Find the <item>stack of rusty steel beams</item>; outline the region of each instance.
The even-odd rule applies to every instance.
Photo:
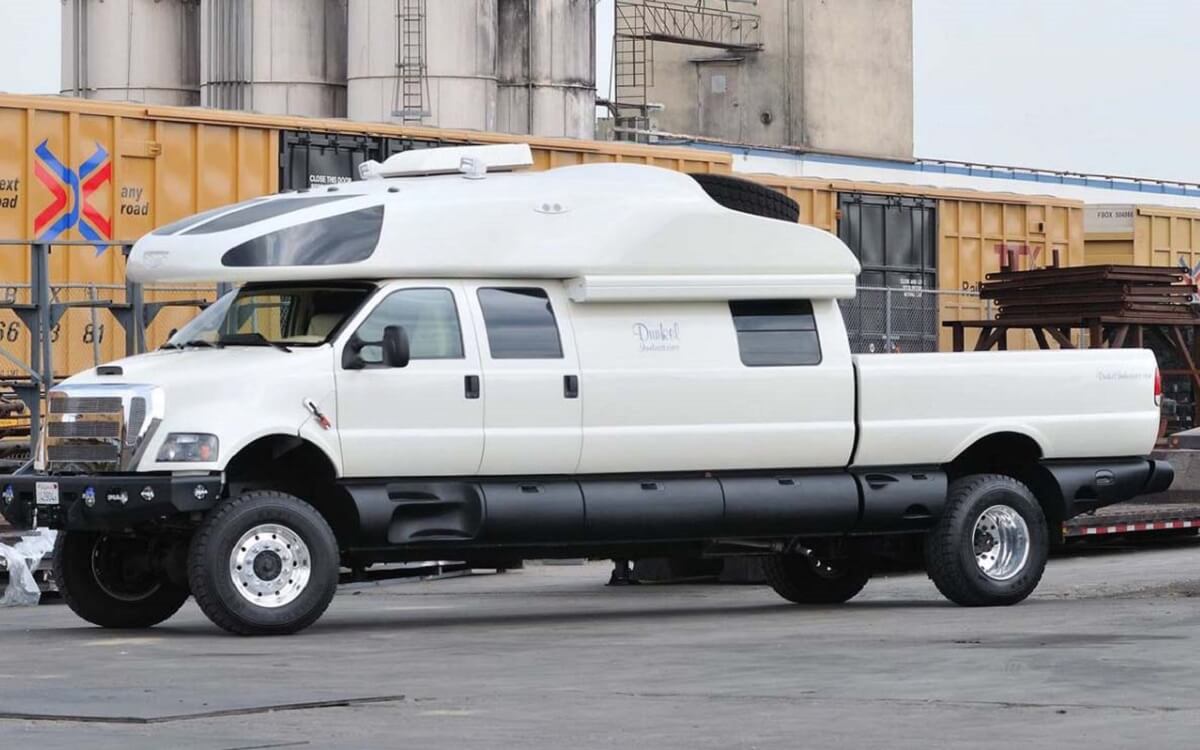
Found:
[[[997,306],[996,321],[1053,321],[1062,323],[1100,318],[1122,318],[1147,323],[1188,323],[1197,321],[1197,307],[1192,303],[1196,287],[1185,283],[1186,273],[1180,269],[1116,265],[1098,265],[989,273],[980,287],[980,297],[994,301]]]

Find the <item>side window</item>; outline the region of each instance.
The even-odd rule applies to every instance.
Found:
[[[559,359],[564,357],[554,314],[546,290],[538,288],[480,288],[477,293],[484,319],[491,357],[495,359]]]
[[[395,325],[404,327],[409,339],[410,359],[460,359],[464,357],[459,319],[453,294],[446,288],[402,289],[392,293],[378,305],[356,331],[357,336],[364,341],[374,343],[363,348],[359,354],[367,364],[379,364],[382,360],[382,351],[377,342],[381,341],[385,326]]]
[[[732,301],[730,305],[742,363],[748,366],[790,366],[819,364],[821,360],[820,345],[811,303],[806,300],[757,300],[753,301]]]

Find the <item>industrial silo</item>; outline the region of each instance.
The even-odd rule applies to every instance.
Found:
[[[87,98],[173,105],[194,105],[199,103],[199,0],[62,0],[62,93]]]
[[[506,132],[584,138],[593,138],[595,115],[595,20],[593,0],[499,0],[498,109],[498,128]]]
[[[320,117],[341,117],[346,115],[346,0],[201,0],[201,81],[202,103],[206,106],[268,113]]]
[[[355,120],[422,123],[444,127],[489,130],[496,129],[496,108],[497,0],[349,0],[348,116]]]

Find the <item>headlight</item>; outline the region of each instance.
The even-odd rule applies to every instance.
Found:
[[[169,433],[158,452],[157,457],[157,462],[210,462],[217,460],[219,443],[216,435],[199,433]]]

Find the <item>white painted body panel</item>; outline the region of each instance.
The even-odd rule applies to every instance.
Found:
[[[1046,458],[1090,458],[1149,455],[1154,444],[1161,415],[1153,397],[1156,360],[1149,350],[1111,350],[980,352],[944,354],[891,354],[855,355],[859,393],[860,438],[854,462],[858,466],[940,464],[951,460],[981,437],[998,432],[1016,432],[1036,440]]]
[[[222,471],[230,459],[254,440],[269,435],[299,435],[321,448],[339,474],[342,470],[341,451],[336,430],[323,430],[303,403],[311,398],[335,426],[339,420],[335,390],[332,346],[324,345],[315,347],[294,347],[289,354],[270,347],[230,347],[219,349],[162,350],[115,361],[125,371],[121,377],[95,375],[95,370],[85,371],[63,382],[60,387],[69,391],[73,385],[122,383],[152,385],[163,390],[165,404],[163,421],[151,439],[137,471]],[[192,432],[216,434],[220,442],[217,461],[202,463],[159,463],[155,460],[160,446],[169,432]]]
[[[813,302],[823,354],[819,366],[747,367],[741,364],[728,304],[701,302],[577,304],[569,302],[560,283],[547,283],[565,349],[562,360],[491,360],[473,289],[522,282],[407,280],[387,285],[387,289],[438,284],[456,291],[464,335],[465,360],[413,361],[405,368],[343,372],[339,359],[346,340],[373,305],[365,306],[330,346],[296,347],[290,354],[263,347],[162,351],[121,360],[125,383],[158,386],[165,394],[165,415],[137,470],[221,470],[236,453],[255,439],[271,434],[298,435],[318,445],[342,476],[516,475],[792,468],[944,464],[987,435],[1009,431],[1031,437],[1047,459],[1149,455],[1157,433],[1160,414],[1153,397],[1155,358],[1146,350],[850,355],[840,314],[832,299]],[[154,461],[163,438],[171,431],[216,433],[221,443],[218,461],[181,466]],[[316,401],[335,427],[324,431],[302,405],[306,397]],[[481,399],[463,398],[464,374],[482,374]],[[563,375],[579,374],[580,398],[563,398]],[[89,371],[66,381],[62,386],[116,381]],[[639,335],[639,326],[674,332],[665,345]],[[858,403],[857,449],[855,417],[856,387]]]
[[[591,304],[573,305],[572,314],[583,370],[583,452],[579,467],[581,473],[845,466],[854,441],[854,385],[843,323],[833,300],[813,302],[821,336],[823,359],[819,365],[790,367],[745,367],[741,362],[728,303]],[[669,336],[650,336],[646,329],[668,331]]]
[[[219,231],[191,233],[224,214],[178,229],[164,228],[143,236],[133,247],[126,271],[136,281],[232,281],[426,277],[474,278],[491,277],[566,279],[590,275],[747,277],[774,275],[777,281],[789,275],[830,276],[839,296],[847,296],[850,278],[861,270],[857,259],[839,239],[816,228],[737,212],[718,205],[690,176],[661,168],[622,164],[591,164],[534,172],[488,174],[484,180],[451,175],[354,182],[320,191],[273,196],[262,201],[276,203],[326,196],[343,196],[338,200]],[[383,224],[374,254],[359,262],[296,266],[224,266],[221,259],[231,247],[292,226],[375,206],[384,206]]]

